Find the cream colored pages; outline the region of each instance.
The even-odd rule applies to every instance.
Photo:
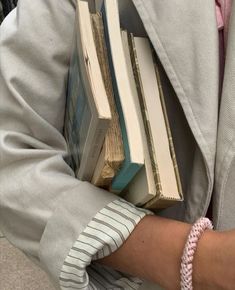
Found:
[[[129,80],[125,59],[123,48],[120,26],[118,7],[118,2],[115,0],[105,0],[105,5],[108,31],[111,51],[114,70],[117,83],[118,91],[119,96],[123,114],[128,138],[128,143],[132,162],[140,164],[144,164],[143,149],[142,140],[140,126],[137,112],[135,107],[134,98],[130,85]]]
[[[134,178],[128,187],[127,192],[125,198],[136,205],[143,205],[156,196],[156,188],[154,180],[148,148],[144,126],[142,117],[141,110],[138,98],[138,94],[134,77],[133,72],[130,54],[130,50],[128,40],[128,34],[126,31],[122,31],[122,39],[125,57],[128,72],[129,80],[133,94],[135,103],[136,109],[138,113],[138,118],[139,118],[142,137],[144,153],[144,165],[138,173]]]
[[[98,60],[94,39],[92,29],[92,25],[89,12],[87,3],[82,1],[78,2],[79,23],[80,27],[79,27],[81,35],[81,46],[83,50],[83,55],[89,80],[92,93],[93,97],[92,101],[94,100],[96,106],[96,110],[98,110],[99,115],[103,118],[107,118],[111,119],[111,112],[104,84],[102,77],[101,71]]]
[[[146,104],[146,108],[148,112],[148,116],[152,135],[156,158],[159,171],[160,179],[163,192],[173,198],[178,198],[179,196],[178,190],[173,163],[171,157],[169,146],[168,138],[165,121],[161,104],[158,85],[155,70],[154,64],[152,56],[151,48],[148,40],[144,38],[134,37],[136,52],[139,66]]]

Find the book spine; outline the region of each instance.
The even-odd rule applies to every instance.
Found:
[[[138,172],[141,166],[141,165],[134,163],[130,163],[130,161],[125,159],[124,163],[121,169],[118,174],[114,177],[110,190],[111,191],[115,193],[121,193],[126,187],[129,183],[135,176]]]
[[[77,97],[75,92],[77,91],[77,77],[78,73],[77,69],[76,48],[76,46],[75,41],[76,37],[74,33],[74,39],[72,52],[70,61],[70,65],[68,75],[66,98],[65,116],[64,127],[64,136],[66,140],[67,144],[68,151],[68,155],[66,159],[68,164],[73,170],[75,173],[80,163],[80,159],[78,155],[76,146],[74,144],[74,137],[77,137],[73,135],[74,123],[74,118],[76,110],[75,107],[76,107]]]
[[[142,164],[132,163],[130,159],[130,153],[126,128],[122,108],[119,95],[118,87],[115,75],[115,72],[112,60],[112,55],[107,24],[107,21],[105,7],[104,3],[101,10],[103,17],[105,37],[107,46],[108,58],[109,65],[112,79],[114,94],[117,111],[118,111],[121,130],[124,149],[125,159],[124,163],[115,177],[112,183],[111,187],[111,191],[117,192],[121,192],[129,183],[134,177],[138,171],[142,166]]]

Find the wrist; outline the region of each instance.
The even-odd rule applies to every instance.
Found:
[[[219,272],[219,267],[221,267],[221,257],[220,253],[221,243],[221,237],[222,239],[221,233],[210,230],[206,230],[199,241],[194,257],[193,266],[193,283],[194,289],[220,289],[217,288],[219,276],[220,270]]]

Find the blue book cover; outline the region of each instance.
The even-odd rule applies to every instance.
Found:
[[[121,130],[124,147],[125,159],[121,168],[116,176],[112,182],[111,189],[112,192],[120,193],[123,189],[127,187],[130,182],[134,177],[143,165],[144,161],[137,163],[131,159],[131,155],[129,143],[126,127],[123,111],[120,99],[118,84],[116,79],[115,70],[112,57],[112,53],[109,36],[107,17],[106,16],[105,3],[104,3],[101,10],[103,18],[104,23],[105,35],[108,52],[109,63],[113,84],[114,93],[116,105],[118,110]],[[120,42],[121,40],[121,30],[120,32]],[[128,82],[130,79],[125,80]]]
[[[77,47],[78,46],[74,45],[69,71],[67,91],[67,96],[65,116],[65,123],[64,132],[70,154],[69,155],[69,164],[76,174],[80,166],[81,161],[87,134],[90,124],[92,116],[90,107],[88,102],[88,98],[85,91],[83,82],[81,78],[80,79],[81,74],[78,56],[77,51]]]
[[[79,1],[77,8],[72,56],[69,71],[67,97],[64,134],[68,144],[69,153],[68,160],[76,175],[80,180],[91,181],[103,143],[111,121],[111,112],[98,60],[92,29],[92,25],[87,2]]]

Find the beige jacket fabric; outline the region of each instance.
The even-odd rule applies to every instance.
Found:
[[[75,0],[40,1],[20,0],[17,8],[5,19],[0,28],[0,227],[9,240],[42,266],[54,277],[59,276],[63,262],[76,239],[97,212],[116,199],[114,195],[75,179],[71,170],[65,162],[66,144],[62,134],[65,102],[66,81],[72,40],[75,8]],[[166,100],[185,197],[185,201],[158,214],[178,219],[193,222],[200,216],[205,215],[213,192],[213,221],[216,228],[227,229],[235,226],[234,161],[235,95],[235,8],[234,4],[230,23],[226,63],[222,95],[219,97],[219,66],[218,35],[215,13],[215,5],[213,0],[166,0],[162,1],[150,0],[135,0],[131,1],[121,0],[122,25],[144,34],[144,27],[158,55]]]
[[[216,229],[228,229],[235,226],[235,212],[234,203],[235,199],[234,188],[234,131],[235,105],[233,96],[235,79],[234,71],[235,65],[234,52],[235,8],[233,4],[229,28],[228,45],[222,94],[219,96],[219,67],[218,34],[216,24],[214,1],[153,1],[137,1],[135,3],[146,29],[170,82],[166,79],[165,88],[170,116],[177,154],[185,192],[185,202],[173,209],[167,210],[162,214],[172,216],[178,216],[191,222],[195,220],[198,216],[205,215],[213,192],[213,221]]]

